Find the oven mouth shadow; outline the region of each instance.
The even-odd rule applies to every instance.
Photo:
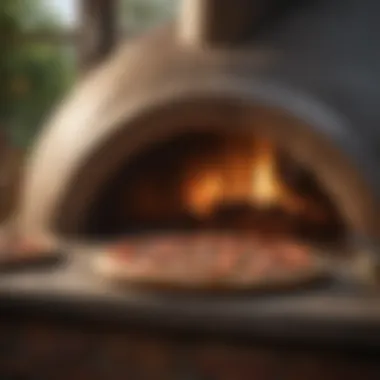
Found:
[[[80,235],[85,244],[99,245],[94,251],[102,252],[103,259],[115,266],[128,267],[128,263],[116,259],[111,250],[123,243],[130,247],[137,240],[148,242],[153,237],[157,244],[144,249],[154,255],[165,236],[171,236],[166,244],[184,237],[189,240],[183,246],[191,246],[195,240],[230,236],[237,237],[258,236],[272,242],[269,250],[282,251],[275,242],[283,239],[308,248],[311,258],[318,260],[318,269],[314,268],[299,281],[281,281],[285,291],[321,286],[332,278],[343,277],[336,263],[329,258],[345,261],[355,254],[351,246],[350,233],[344,219],[332,199],[312,171],[276,143],[260,135],[254,136],[250,133],[231,133],[220,131],[194,131],[159,140],[138,150],[106,183],[89,209]],[[160,281],[151,281],[156,275],[145,281],[140,277],[132,279],[126,272],[117,268],[106,274],[115,283],[137,284],[146,290],[162,289],[170,293],[177,286],[181,292],[190,293],[197,290],[189,284],[181,287],[181,281]],[[276,286],[275,281],[263,281],[259,287],[234,286],[209,284],[199,288],[204,292],[218,293],[222,292],[261,293],[272,293],[273,289],[282,292],[281,286]],[[177,247],[177,253],[171,248],[171,263],[183,260],[180,255],[184,247]],[[157,267],[162,267],[163,263],[155,258]]]

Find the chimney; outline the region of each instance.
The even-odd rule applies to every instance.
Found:
[[[258,2],[254,0],[183,0],[182,7],[179,19],[179,34],[182,41],[188,44],[199,46],[227,45],[236,44],[245,40],[253,26],[261,16],[263,12],[263,4],[269,2]]]

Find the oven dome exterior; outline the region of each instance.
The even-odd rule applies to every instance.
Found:
[[[379,29],[377,17],[380,10],[380,4],[369,0],[360,2],[354,1],[305,2],[259,24],[259,30],[254,28],[248,38],[224,45],[202,36],[189,42],[182,38],[177,24],[170,24],[119,48],[111,58],[82,81],[47,124],[31,153],[26,169],[23,190],[12,220],[21,234],[60,234],[60,230],[69,230],[76,219],[80,219],[81,205],[91,200],[88,194],[99,185],[118,160],[110,144],[112,140],[128,141],[128,134],[135,130],[142,130],[143,120],[165,114],[182,107],[196,109],[196,104],[236,104],[228,110],[230,117],[241,117],[250,105],[278,110],[305,123],[313,135],[320,136],[336,149],[337,162],[324,163],[326,181],[340,175],[332,190],[342,201],[342,208],[347,208],[351,224],[358,233],[377,237],[378,232],[380,177],[377,167],[379,159],[376,145],[380,115],[376,101],[380,96],[380,87],[375,85],[380,79],[380,56],[369,31]],[[180,120],[180,111],[174,112],[173,120]],[[287,140],[296,140],[291,134]]]

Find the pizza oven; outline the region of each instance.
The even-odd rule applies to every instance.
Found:
[[[25,234],[52,234],[65,240],[72,238],[87,242],[137,232],[149,234],[151,230],[200,230],[210,228],[257,228],[252,223],[262,225],[262,219],[274,219],[285,228],[325,235],[343,244],[353,238],[374,242],[378,234],[376,149],[372,103],[374,88],[359,75],[370,76],[376,61],[370,49],[358,54],[352,48],[355,39],[347,43],[346,23],[349,6],[340,11],[338,4],[329,5],[319,2],[281,9],[248,5],[243,1],[216,10],[207,2],[190,1],[178,22],[121,47],[110,60],[80,84],[72,96],[60,109],[42,135],[31,156],[25,178],[24,190],[16,217],[18,228]],[[333,9],[337,16],[320,22]],[[256,15],[257,20],[245,20],[249,12]],[[358,27],[358,34],[364,39],[367,31]],[[226,16],[233,25],[223,28]],[[240,10],[230,16],[230,7]],[[195,18],[186,17],[189,11]]]
[[[379,115],[378,111],[380,63],[373,36],[378,28],[379,5],[373,1],[247,1],[185,0],[177,21],[122,46],[108,60],[82,81],[51,119],[32,151],[26,167],[24,184],[18,207],[4,228],[4,239],[12,242],[14,251],[18,250],[16,242],[37,242],[35,250],[43,251],[44,242],[70,259],[54,268],[54,274],[13,272],[3,280],[14,296],[12,305],[21,305],[35,296],[48,304],[80,310],[88,318],[117,316],[118,321],[131,319],[183,329],[266,336],[322,340],[327,337],[341,342],[351,330],[353,341],[377,343],[379,307],[376,287],[377,245],[380,232]],[[185,243],[174,248],[191,250],[200,237],[211,236],[222,239],[225,235],[234,236],[232,249],[239,249],[239,237],[250,235],[280,244],[284,239],[305,245],[310,255],[320,255],[327,264],[329,280],[307,290],[261,295],[197,296],[180,294],[167,296],[138,291],[137,296],[102,281],[90,269],[93,255],[120,241],[166,239],[169,244],[179,236],[185,236]],[[216,316],[219,323],[209,323]]]

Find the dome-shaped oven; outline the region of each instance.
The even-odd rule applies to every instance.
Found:
[[[363,237],[375,242],[379,232],[378,201],[379,179],[375,172],[376,158],[373,142],[357,128],[359,118],[371,125],[373,121],[364,116],[363,98],[368,96],[367,90],[352,81],[338,80],[334,73],[341,73],[342,63],[338,50],[342,48],[342,57],[352,49],[338,43],[346,37],[337,30],[333,40],[322,38],[329,26],[345,23],[345,14],[321,22],[326,12],[340,8],[337,2],[320,5],[313,13],[285,10],[277,16],[277,27],[268,28],[269,22],[264,23],[247,38],[247,32],[240,34],[232,27],[229,35],[218,34],[222,41],[207,29],[202,33],[193,33],[183,26],[171,25],[120,48],[114,56],[80,84],[75,92],[54,117],[36,145],[28,163],[23,192],[12,226],[23,236],[45,235],[88,242],[135,232],[168,229],[200,230],[210,228],[255,228],[266,223],[262,216],[268,209],[272,219],[296,230],[332,234],[334,238]],[[211,27],[212,17],[190,25],[194,28]],[[327,76],[325,55],[331,55]],[[224,44],[232,35],[241,39]],[[304,41],[319,41],[315,44],[304,45]],[[357,107],[346,107],[356,100]],[[331,57],[332,46],[338,51]]]

